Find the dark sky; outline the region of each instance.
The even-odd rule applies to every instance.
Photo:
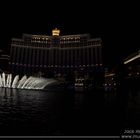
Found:
[[[0,29],[1,27],[0,49],[10,50],[10,42],[12,37],[17,37],[22,38],[22,33],[41,34],[51,35],[51,30],[56,27],[61,30],[61,35],[68,34],[75,34],[90,33],[92,37],[101,37],[103,42],[104,52],[104,62],[106,66],[113,66],[120,60],[126,57],[127,55],[136,51],[139,49],[139,20],[140,14],[139,16],[140,11],[139,4],[137,3],[124,2],[112,1],[105,2],[101,1],[83,0],[66,0],[63,3],[62,0],[57,1],[57,0],[49,2],[48,0],[44,1],[31,1],[16,1],[6,2],[1,5],[0,14],[1,20],[1,24]]]

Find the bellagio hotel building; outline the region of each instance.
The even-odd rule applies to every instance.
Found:
[[[52,30],[52,34],[51,36],[45,35],[41,35],[23,34],[22,39],[14,38],[12,38],[10,59],[11,57],[10,65],[12,73],[16,74],[25,75],[23,74],[32,75],[39,72],[40,72],[46,75],[51,75],[53,76],[59,74],[68,74],[76,71],[83,74],[92,73],[92,75],[96,75],[98,72],[102,71],[102,42],[101,38],[95,38],[91,39],[89,34],[64,35],[60,36],[60,30],[56,28],[56,29]]]

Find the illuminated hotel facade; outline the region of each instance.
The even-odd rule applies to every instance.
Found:
[[[85,73],[97,71],[102,67],[102,42],[100,38],[91,39],[89,34],[68,35],[60,36],[60,30],[56,29],[54,29],[51,36],[42,35],[38,35],[24,34],[23,35],[22,39],[13,38],[12,40],[11,47],[11,55],[10,53],[11,59],[10,64],[12,73],[21,74],[27,74],[31,75],[35,73],[40,72],[47,74],[55,75],[56,74],[68,74],[72,72],[77,71]]]

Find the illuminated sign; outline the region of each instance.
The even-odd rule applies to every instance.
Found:
[[[60,32],[60,30],[59,30],[56,28],[52,30],[52,36],[59,36]]]

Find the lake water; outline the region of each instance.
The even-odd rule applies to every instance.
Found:
[[[125,128],[134,127],[133,124],[140,124],[140,110],[139,95],[138,93],[134,100],[130,96],[130,99],[127,99],[127,103],[124,109],[126,111],[120,112],[117,101],[115,92],[94,91],[82,92],[78,92],[63,90],[56,91],[52,90],[45,91],[23,90],[0,88],[0,135],[3,136],[14,135],[18,136],[19,135],[26,136],[31,135],[31,136],[35,135],[39,136],[56,135],[66,136],[75,135],[79,136],[84,135],[92,136],[99,135],[119,135],[123,132]]]

